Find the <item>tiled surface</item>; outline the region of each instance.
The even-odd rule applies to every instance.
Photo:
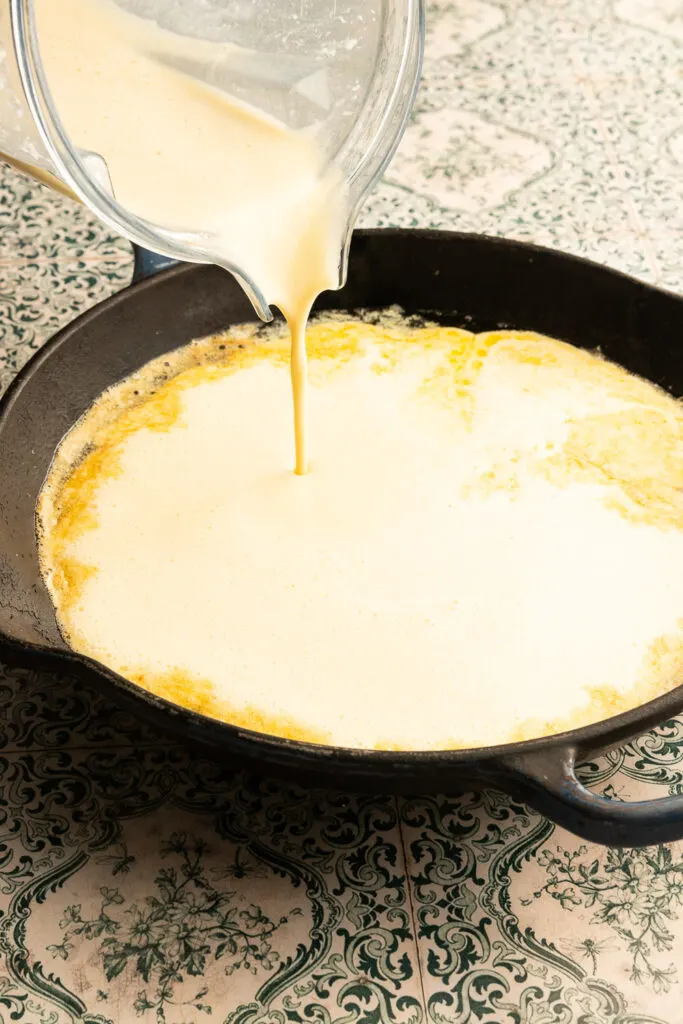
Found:
[[[470,1024],[683,1024],[683,844],[627,853],[588,847],[508,798],[494,793],[456,798],[391,799],[333,796],[232,774],[170,745],[74,681],[8,667],[0,675],[0,1022],[30,1024],[197,1024],[202,1021],[334,1024]],[[576,252],[683,291],[683,4],[675,0],[455,0],[431,3],[425,76],[412,125],[385,181],[365,207],[362,223],[448,226],[522,238]],[[85,213],[5,169],[0,176],[0,379],[3,385],[56,328],[128,281],[131,267],[129,249]],[[683,789],[683,722],[674,722],[589,768],[592,785],[618,799],[661,795]]]

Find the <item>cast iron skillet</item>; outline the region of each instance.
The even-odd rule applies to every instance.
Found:
[[[629,713],[578,731],[519,744],[454,752],[398,753],[329,748],[256,734],[178,708],[143,691],[97,663],[68,650],[58,632],[53,609],[38,570],[34,517],[37,496],[59,440],[104,389],[166,351],[255,316],[237,283],[217,268],[190,265],[173,267],[146,281],[140,279],[156,268],[148,254],[140,254],[134,286],[88,312],[53,338],[25,367],[0,405],[0,653],[45,669],[59,669],[84,676],[107,693],[116,692],[137,713],[231,759],[246,760],[268,772],[350,789],[444,792],[496,786],[529,803],[565,827],[590,840],[617,845],[644,845],[683,837],[683,795],[636,803],[615,802],[591,793],[576,778],[575,763],[639,734],[683,711],[683,686]],[[407,230],[358,231],[353,241],[347,287],[321,297],[317,309],[380,308],[399,303],[407,313],[435,311],[444,322],[479,330],[507,327],[536,330],[587,348],[600,347],[606,356],[681,396],[683,392],[683,300],[586,261],[520,243],[455,233]]]

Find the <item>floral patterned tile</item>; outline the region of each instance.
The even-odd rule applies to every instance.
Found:
[[[613,9],[615,17],[619,20],[650,32],[657,33],[679,42],[683,42],[683,11],[677,3],[670,0],[614,0]]]
[[[232,771],[179,747],[75,681],[5,666],[0,680],[0,1024],[201,1024],[361,1024],[682,1024],[683,845],[673,844],[635,853],[587,846],[509,797],[494,793],[400,799],[314,792]],[[391,168],[362,211],[362,224],[448,227],[520,238],[572,251],[679,291],[683,289],[683,22],[679,0],[429,0],[425,75],[411,125]],[[59,326],[130,281],[131,248],[78,207],[0,165],[0,387]],[[683,722],[675,721],[582,769],[587,783],[616,800],[683,792]]]
[[[107,257],[96,260],[39,260],[0,265],[0,391],[4,389],[17,372],[37,349],[59,329],[96,303],[125,287],[130,281],[131,270],[130,261]]]
[[[209,1019],[250,1024],[338,1020],[406,1024],[490,1020],[502,1024],[678,1024],[683,864],[681,843],[635,853],[588,847],[508,797],[497,793],[395,800],[311,791],[233,771],[167,742],[80,684],[25,670],[5,671],[0,689],[5,728],[0,759],[0,948],[11,954],[0,980],[0,1005],[28,1024],[129,1024],[190,1024]],[[674,723],[583,769],[602,792],[621,799],[682,787],[683,726]]]
[[[432,1021],[522,1021],[526,1024],[678,1024],[680,1017],[680,966],[683,953],[683,934],[679,922],[683,901],[683,843],[642,851],[593,848],[506,796],[489,792],[455,799],[422,797],[402,804],[401,817],[427,1013]],[[614,799],[649,798],[680,789],[683,727],[676,722],[584,768],[581,774],[591,785]]]
[[[375,1019],[398,1024],[419,1024],[422,1001],[395,800],[311,792],[232,771],[169,744],[78,683],[63,681],[56,692],[53,677],[17,669],[4,675],[0,699],[11,716],[0,761],[0,816],[4,841],[0,849],[0,948],[12,955],[0,977],[0,1021],[5,1007],[28,1024],[70,1024],[74,1021],[156,1024],[188,1024],[214,1017],[227,1022],[324,1020],[331,1011],[349,1021]]]
[[[16,263],[87,259],[116,259],[124,262],[130,259],[130,247],[126,241],[114,234],[81,205],[63,198],[0,162],[0,266]]]
[[[84,208],[55,194],[0,161],[0,392],[4,389],[28,358],[54,333],[84,311],[128,284],[133,270],[130,245],[103,226]]]
[[[427,9],[436,26],[428,43],[424,78],[412,122],[385,179],[366,207],[361,223],[416,225],[457,228],[529,240],[585,255],[650,280],[659,280],[661,270],[644,224],[632,200],[627,165],[620,164],[599,114],[599,103],[575,66],[574,54],[590,44],[591,7],[578,4],[485,5],[485,11],[476,6],[434,3]],[[449,56],[440,29],[443,19],[448,26]],[[475,39],[472,22],[477,11],[481,35]]]

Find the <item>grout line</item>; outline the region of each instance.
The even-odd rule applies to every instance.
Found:
[[[399,796],[394,796],[394,803],[404,868],[409,911],[414,939],[415,953],[424,1016],[423,1021],[427,1021],[429,1016],[424,981],[423,970],[412,886],[408,865],[408,858],[406,850],[406,845],[400,813]]]

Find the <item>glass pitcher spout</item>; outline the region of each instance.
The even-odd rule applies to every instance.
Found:
[[[295,233],[292,224],[307,217],[305,189],[314,190],[312,168],[323,177],[331,167],[343,183],[346,219],[326,287],[340,287],[345,279],[349,238],[360,204],[394,153],[410,112],[420,74],[424,32],[424,0],[246,0],[238,6],[211,0],[200,6],[185,0],[77,0],[99,6],[124,37],[132,24],[145,72],[126,66],[126,75],[140,81],[139,108],[131,113],[130,137],[140,148],[139,163],[124,173],[115,133],[79,133],[68,108],[69,90],[60,92],[43,31],[43,0],[10,0],[0,18],[0,85],[5,95],[0,123],[0,148],[14,164],[84,202],[102,221],[137,245],[173,259],[221,265],[239,280],[261,319],[271,320],[276,288],[253,269],[264,265],[268,246],[282,250],[284,238]],[[232,103],[232,126],[247,149],[207,146],[205,154],[167,145],[171,158],[155,172],[156,123],[138,116],[162,81],[163,69],[200,89],[205,102]],[[85,51],[83,82],[93,94],[91,122],[116,124],[116,96],[102,89],[107,72]],[[211,172],[224,181],[230,209],[215,231],[202,206],[201,155],[209,163],[217,153],[221,158]],[[270,181],[261,181],[263,166],[254,160],[239,165],[253,138],[269,167]],[[184,195],[182,224],[172,202],[163,203],[164,196]],[[274,179],[278,181],[278,209],[269,201]],[[245,238],[255,254],[252,263],[243,256]],[[185,85],[187,104],[190,111],[194,86]],[[225,243],[234,231],[240,242],[233,249]],[[128,126],[119,120],[119,142]],[[138,201],[146,180],[145,203]]]

